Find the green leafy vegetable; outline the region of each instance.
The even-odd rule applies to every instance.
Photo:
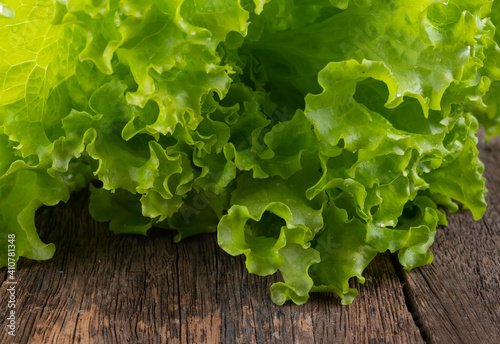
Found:
[[[483,165],[478,159],[476,132],[482,123],[488,138],[500,134],[500,39],[494,25],[500,23],[500,1],[487,0],[450,1],[424,0],[341,1],[329,0],[183,0],[26,1],[4,0],[0,7],[0,117],[0,267],[14,263],[20,256],[41,260],[52,257],[55,245],[41,242],[34,224],[35,209],[67,201],[72,192],[88,186],[93,178],[102,181],[102,188],[91,186],[90,212],[96,221],[108,221],[112,232],[144,234],[153,226],[177,230],[176,241],[201,233],[217,232],[219,245],[231,255],[245,254],[247,270],[263,276],[279,272],[284,280],[271,286],[272,300],[281,305],[289,299],[298,304],[306,302],[311,292],[328,291],[340,296],[344,305],[352,302],[358,292],[348,286],[353,277],[364,283],[363,271],[379,252],[396,252],[406,270],[432,262],[429,250],[438,226],[446,225],[445,209],[456,211],[461,203],[478,220],[486,210]],[[15,254],[8,255],[8,245],[13,233],[16,239]]]

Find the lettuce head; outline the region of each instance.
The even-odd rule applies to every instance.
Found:
[[[231,255],[245,254],[247,271],[263,276],[280,272],[282,280],[271,287],[272,300],[279,305],[290,299],[298,305],[306,302],[311,292],[328,291],[337,294],[345,305],[352,302],[358,292],[348,285],[352,277],[364,283],[363,271],[379,252],[395,252],[406,270],[430,263],[433,257],[429,250],[438,227],[446,225],[446,211],[455,212],[461,204],[478,220],[486,210],[484,168],[478,157],[476,132],[482,123],[488,139],[500,133],[500,52],[495,24],[500,24],[500,0],[356,0],[0,0],[0,249],[0,266],[10,266],[20,257],[39,260],[50,259],[55,245],[40,241],[33,219],[37,208],[67,201],[72,192],[90,186],[90,212],[96,221],[108,221],[112,232],[145,234],[153,226],[177,231],[176,241],[201,233],[217,232],[218,244]],[[8,250],[15,236],[15,253]]]

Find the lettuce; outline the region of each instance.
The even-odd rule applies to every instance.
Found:
[[[92,180],[99,179],[103,187],[91,186],[90,211],[95,220],[109,222],[112,232],[144,234],[153,226],[176,230],[175,242],[200,233],[217,232],[218,244],[231,255],[245,254],[248,271],[260,275],[280,273],[283,280],[270,287],[273,301],[280,305],[290,299],[298,305],[307,301],[311,292],[329,291],[339,295],[343,304],[350,304],[358,293],[348,285],[353,276],[364,283],[363,271],[379,252],[396,252],[405,270],[432,262],[431,246],[438,226],[446,225],[446,210],[453,212],[462,204],[478,220],[486,210],[483,166],[478,157],[476,134],[481,123],[488,138],[500,134],[500,39],[494,25],[500,23],[500,2],[488,0],[344,1],[329,0],[172,0],[34,1],[1,0],[0,15],[0,107],[0,266],[6,266],[21,257],[40,260],[51,258],[56,248],[39,240],[33,217],[38,208],[68,201],[71,193],[88,186]],[[13,233],[16,241],[14,257],[7,255]]]

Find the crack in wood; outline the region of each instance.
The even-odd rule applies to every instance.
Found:
[[[7,268],[1,268],[0,271],[0,288],[2,287],[4,283],[7,279]]]
[[[182,308],[181,297],[180,278],[177,278],[177,296],[176,294],[178,311],[179,323],[179,342],[182,343],[182,335],[184,328],[184,326],[182,320]],[[180,247],[176,246],[176,263],[175,265],[176,267],[178,277],[180,273],[179,265],[180,263],[179,252],[179,248]],[[187,335],[186,337],[186,343],[187,341]]]
[[[411,296],[411,292],[406,282],[406,279],[403,268],[399,262],[397,255],[397,253],[392,253],[390,255],[393,266],[402,288],[404,296],[406,308],[411,316],[415,325],[419,330],[422,339],[425,343],[429,343],[429,337],[428,330],[424,327],[422,319],[420,319],[417,309],[418,307]]]

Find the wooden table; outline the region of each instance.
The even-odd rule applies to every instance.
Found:
[[[53,259],[45,262],[21,260],[15,275],[18,281],[17,308],[18,324],[15,340],[6,334],[6,269],[0,270],[0,293],[2,302],[0,312],[0,343],[288,343],[500,343],[500,304],[500,138],[481,148],[481,157],[486,166],[489,208],[482,221],[474,222],[470,213],[465,212],[449,215],[449,227],[439,230],[432,248],[436,258],[431,265],[409,272],[403,271],[393,255],[381,254],[366,270],[366,285],[353,284],[361,291],[359,297],[349,306],[341,306],[337,297],[330,294],[313,294],[309,302],[302,306],[289,305],[277,306],[270,301],[269,288],[278,276],[260,277],[246,273],[242,257],[231,257],[217,247],[215,235],[204,235],[173,244],[173,232],[156,229],[151,230],[148,237],[112,235],[105,224],[93,222],[87,211],[88,190],[75,194],[67,204],[41,209],[37,215],[37,223],[43,242],[54,242],[58,248]]]

